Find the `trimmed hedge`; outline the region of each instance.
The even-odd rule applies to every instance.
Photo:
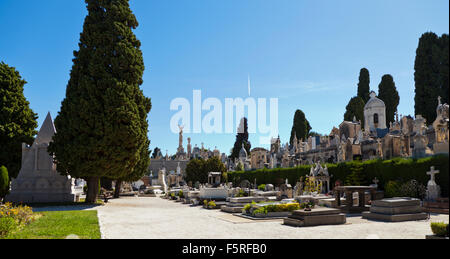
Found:
[[[358,161],[345,162],[337,164],[327,164],[328,170],[331,177],[331,186],[334,187],[334,183],[338,180],[344,183],[348,177],[358,168],[363,167],[361,174],[366,185],[372,184],[372,180],[376,177],[379,181],[378,185],[380,189],[384,190],[385,185],[390,181],[398,181],[404,183],[414,179],[426,186],[430,177],[426,174],[430,169],[431,165],[441,172],[436,175],[436,183],[441,186],[442,196],[448,197],[449,193],[449,155],[438,155],[430,157],[418,159],[408,158],[397,158],[390,160],[371,160],[362,162]],[[228,172],[228,179],[238,185],[241,181],[247,180],[253,183],[256,177],[257,184],[276,184],[287,179],[292,184],[297,182],[303,176],[309,175],[311,166],[309,165],[298,166],[300,167],[288,168],[264,169],[242,172]]]

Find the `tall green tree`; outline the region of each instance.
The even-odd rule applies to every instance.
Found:
[[[215,156],[206,160],[196,158],[189,161],[186,167],[186,181],[197,182],[197,181],[204,184],[208,182],[208,174],[211,172],[221,172],[223,176],[226,171],[227,171],[225,166],[222,162],[218,157]]]
[[[32,144],[37,133],[36,129],[38,125],[37,122],[38,115],[31,110],[30,104],[26,99],[23,93],[26,82],[15,68],[1,62],[0,65],[0,162],[8,168],[9,176],[9,180],[18,176],[21,167],[22,149],[22,143]]]
[[[441,58],[440,63],[440,87],[441,87],[440,91],[440,95],[442,98],[442,102],[448,104],[449,102],[449,69],[450,71],[449,62],[449,35],[447,34],[443,34],[440,38],[440,53],[441,51],[440,58]]]
[[[151,158],[156,159],[161,151],[158,147],[154,147],[156,148],[153,150]]]
[[[383,76],[381,81],[379,85],[379,89],[378,98],[385,102],[386,108],[386,123],[388,124],[395,121],[395,114],[400,101],[400,98],[397,90],[395,84],[394,80],[392,76],[388,74]]]
[[[8,194],[9,190],[9,177],[7,168],[5,166],[1,166],[0,169],[0,203],[1,203],[4,197]]]
[[[437,96],[441,96],[444,102],[448,102],[448,91],[449,85],[448,76],[449,68],[448,39],[448,34],[444,34],[440,37],[431,31],[423,34],[419,40],[419,44],[416,52],[415,67],[415,114],[421,114],[430,124],[436,119],[436,108],[438,104]]]
[[[248,127],[248,121],[245,117],[241,119],[240,123],[236,137],[236,140],[231,153],[230,158],[234,159],[239,157],[239,153],[242,148],[242,144],[244,144],[244,147],[248,154],[250,154],[251,144],[248,139],[249,138]]]
[[[205,169],[205,163],[204,159],[194,158],[187,163],[186,168],[186,181],[189,182],[189,181],[194,182],[206,183],[207,182],[207,178],[208,176],[204,174]]]
[[[306,141],[312,128],[311,127],[309,121],[307,120],[305,115],[303,111],[299,109],[295,113],[294,117],[292,131],[291,129],[290,145],[293,145],[294,139],[296,135],[297,139],[298,140],[304,139],[302,141]]]
[[[366,104],[367,102],[370,98],[369,93],[370,95],[370,75],[368,69],[364,68],[363,67],[360,71],[359,81],[358,86],[358,92],[357,96],[361,97]]]
[[[151,108],[151,100],[145,97],[139,86],[143,83],[144,62],[140,48],[141,44],[132,31],[137,28],[138,22],[130,9],[128,0],[86,0],[88,12],[80,38],[79,50],[74,52],[73,65],[66,91],[66,96],[62,103],[61,110],[55,120],[55,126],[57,131],[49,148],[50,153],[54,155],[58,171],[64,174],[68,174],[74,177],[87,179],[88,189],[86,201],[90,203],[95,202],[97,198],[99,177],[105,177],[112,179],[123,179],[132,175],[142,159],[147,159],[148,141],[147,133],[148,129],[147,115]]]
[[[133,171],[129,174],[124,177],[117,179],[115,187],[114,198],[118,198],[120,197],[120,193],[121,185],[123,182],[134,182],[139,180],[148,173],[149,169],[150,161],[150,152],[148,148],[149,146],[149,142],[147,139],[148,143],[144,144],[141,150],[140,159],[137,165],[135,166]]]
[[[364,118],[364,110],[365,104],[364,100],[360,97],[356,96],[351,99],[346,107],[346,111],[344,115],[344,120],[347,121],[352,121],[355,117],[357,121],[361,121],[361,127],[364,127],[365,123]]]

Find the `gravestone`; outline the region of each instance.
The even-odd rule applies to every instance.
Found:
[[[427,182],[426,200],[429,201],[433,201],[437,200],[440,196],[440,188],[435,181],[435,175],[439,173],[439,170],[435,170],[435,167],[433,166],[427,174],[428,175],[432,178]]]
[[[271,184],[267,184],[265,187],[265,191],[274,191],[274,186]]]
[[[245,189],[246,188],[251,188],[251,184],[250,181],[246,180],[244,180],[240,183],[239,187],[240,185],[240,187]]]
[[[6,201],[17,203],[48,203],[71,202],[75,202],[81,194],[80,189],[75,188],[75,180],[68,176],[64,176],[56,171],[56,166],[53,162],[53,157],[48,154],[47,149],[56,131],[50,114],[49,112],[32,146],[22,145],[22,164],[21,169],[17,178],[12,180],[11,189],[10,194],[6,196]]]

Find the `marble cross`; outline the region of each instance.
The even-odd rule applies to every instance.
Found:
[[[435,175],[439,173],[439,170],[435,170],[435,168],[433,165],[428,173],[427,171],[427,175],[430,175],[431,177],[430,181],[433,181],[434,183],[435,179]]]

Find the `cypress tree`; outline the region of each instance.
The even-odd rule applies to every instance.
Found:
[[[250,154],[251,144],[248,139],[249,138],[248,129],[248,124],[247,117],[246,119],[245,117],[241,119],[240,123],[236,137],[236,140],[231,153],[230,158],[234,159],[239,157],[239,153],[242,148],[242,144],[244,144],[244,147],[247,152],[247,154]]]
[[[361,121],[361,126],[364,127],[364,122],[365,124],[364,117],[364,111],[365,103],[361,97],[357,96],[356,96],[351,99],[346,107],[346,111],[344,115],[344,120],[347,121],[352,121],[356,117],[356,121]]]
[[[305,113],[301,110],[297,110],[295,113],[293,122],[293,126],[291,131],[290,144],[292,147],[294,140],[295,135],[297,138],[297,140],[301,140],[302,138],[305,142],[308,137],[311,130],[312,129],[309,122],[306,118]]]
[[[134,182],[139,180],[145,175],[148,173],[150,162],[150,152],[148,148],[149,146],[149,142],[147,139],[147,143],[146,143],[142,146],[140,155],[140,159],[138,163],[132,172],[124,177],[117,180],[116,183],[114,197],[119,199],[120,195],[120,191],[121,185],[124,182]]]
[[[398,93],[396,89],[395,83],[393,77],[390,75],[384,75],[380,84],[379,85],[379,89],[378,98],[384,101],[384,102],[386,106],[386,123],[388,124],[395,121],[395,113],[397,112],[397,108],[400,101],[400,98]]]
[[[147,115],[151,108],[150,99],[145,97],[139,87],[143,82],[142,77],[144,70],[144,64],[139,41],[132,31],[137,28],[138,22],[130,9],[128,0],[86,0],[88,12],[80,38],[79,50],[74,52],[73,65],[66,91],[66,96],[62,103],[61,109],[55,120],[56,133],[49,147],[50,153],[55,156],[58,171],[76,178],[85,178],[88,183],[88,191],[86,200],[89,204],[97,200],[99,178],[104,177],[111,179],[124,179],[132,175],[142,159],[147,159],[148,141],[147,133],[148,129]]]
[[[9,180],[18,176],[21,167],[22,149],[22,143],[32,144],[37,133],[36,129],[38,125],[36,121],[38,117],[32,110],[29,103],[26,99],[23,93],[26,82],[15,68],[11,67],[0,61],[0,160],[9,170]]]
[[[444,34],[439,38],[440,44],[440,48],[441,52],[440,57],[441,58],[440,63],[440,95],[442,98],[442,102],[448,104],[449,102],[449,69],[450,71],[449,64],[449,36],[448,34]]]
[[[186,181],[196,182],[198,181],[201,183],[206,183],[208,179],[207,180],[208,176],[204,174],[204,170],[206,162],[202,159],[194,158],[187,163],[186,168]]]
[[[438,103],[437,96],[444,94],[446,88],[447,94],[441,97],[448,99],[448,53],[446,58],[441,56],[442,54],[439,37],[434,32],[428,32],[423,34],[419,40],[419,44],[416,52],[415,67],[415,113],[423,116],[427,121],[432,123],[436,117],[436,108]],[[446,59],[447,61],[447,80],[446,87],[441,87],[441,85],[444,81],[445,76],[441,79],[442,70],[446,65],[441,66],[441,62]],[[442,42],[448,41],[448,36],[443,35]],[[447,47],[447,54],[448,52],[448,45]]]
[[[358,93],[357,95],[363,99],[364,103],[368,103],[367,102],[370,98],[369,93],[370,95],[370,75],[368,69],[364,68],[362,68],[360,72],[358,87]]]

